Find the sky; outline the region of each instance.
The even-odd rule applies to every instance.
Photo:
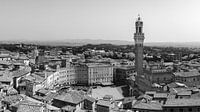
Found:
[[[139,13],[144,23],[145,42],[200,42],[200,0],[0,0],[0,40],[26,40],[53,41],[58,40],[65,41],[68,39],[89,39],[118,40],[122,40],[133,41],[133,34],[135,31],[134,23]]]

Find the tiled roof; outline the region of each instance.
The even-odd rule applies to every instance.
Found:
[[[18,91],[12,87],[9,87],[7,93],[9,95],[14,95],[18,94]]]
[[[45,101],[49,101],[52,100],[55,96],[56,98],[57,93],[53,92],[49,92],[44,98]]]
[[[22,65],[20,66],[25,65],[23,61],[17,60],[12,60],[12,64],[15,65]]]
[[[200,76],[200,73],[197,71],[190,71],[188,72],[178,72],[173,74],[176,76],[183,77],[187,77]]]
[[[187,65],[195,67],[199,67],[200,65],[200,63],[192,63],[194,64],[191,63],[187,63]]]
[[[166,93],[156,93],[155,95],[154,93],[154,98],[167,98],[168,94]]]
[[[1,54],[9,54],[10,52],[11,51],[1,48],[0,51]]]
[[[19,105],[17,111],[18,112],[43,112],[42,109],[42,104],[41,103],[37,103],[29,101],[22,101]]]
[[[123,101],[123,104],[129,103],[134,101],[135,99],[136,101],[135,97],[125,97]]]
[[[156,94],[156,91],[146,91],[145,94],[149,95],[153,95]]]
[[[45,104],[42,102],[27,96],[23,94],[20,95],[24,97],[26,101],[32,102],[40,104]],[[48,104],[46,104],[47,109],[50,110],[58,110],[60,109],[56,107]]]
[[[0,65],[9,65],[12,64],[8,61],[0,60]]]
[[[0,71],[0,82],[12,82],[13,80],[12,73],[8,71]]]
[[[140,96],[136,99],[141,100],[142,99],[151,100],[153,98],[150,96],[145,94]]]
[[[112,65],[109,64],[97,63],[87,63],[86,65],[89,67],[107,67]]]
[[[187,91],[182,91],[177,93],[177,95],[182,96],[187,96],[185,95],[189,96],[193,93],[190,91],[185,90]]]
[[[0,58],[10,58],[10,55],[8,54],[0,54]]]
[[[45,96],[40,96],[35,94],[36,95],[34,95],[31,97],[37,100],[42,101],[43,101],[44,97]]]
[[[186,107],[189,106],[187,107],[196,106],[200,106],[200,99],[170,99],[168,100],[167,100],[165,104],[162,106],[167,107]]]
[[[55,99],[66,102],[74,104],[77,104],[84,100],[84,96],[80,94],[76,91],[71,91],[66,93],[64,92],[59,95],[55,97]]]
[[[183,88],[188,87],[184,84],[176,82],[173,82],[167,85],[169,88],[177,88],[182,87]]]
[[[142,102],[136,102],[133,106],[132,108],[135,109],[150,110],[162,110],[162,107],[159,103],[153,102],[146,103]]]
[[[87,95],[86,94],[85,99],[92,102],[95,102],[95,98],[91,97]]]
[[[46,95],[49,91],[50,93],[50,90],[43,88],[41,89],[40,89],[36,92]]]
[[[25,77],[25,79],[30,80],[28,81],[33,81],[37,83],[40,83],[44,81],[45,79],[45,78],[33,73],[33,74],[30,75]]]
[[[168,97],[168,99],[175,99],[176,95],[177,94],[169,94]]]
[[[200,93],[194,93],[196,94],[192,94],[191,97],[192,98],[200,98]]]
[[[5,95],[4,99],[1,101],[9,103],[10,104],[12,104],[20,101],[24,99],[21,95],[17,94],[19,95],[6,96]]]
[[[166,85],[170,88],[174,88],[179,86],[174,82],[171,83]]]
[[[21,77],[29,73],[30,73],[31,69],[29,67],[21,70],[14,71],[13,74],[14,77]]]
[[[176,94],[179,93],[186,91],[192,91],[190,89],[186,88],[172,88],[171,90],[170,88],[170,93]]]
[[[26,60],[30,59],[26,56],[24,55],[17,58],[20,60]]]
[[[110,101],[104,100],[99,100],[97,103],[97,105],[109,107],[113,105],[112,104]]]
[[[55,92],[50,92],[52,91],[48,92],[49,93],[45,94],[45,96],[40,96],[35,94],[33,97],[35,99],[42,101],[43,100],[49,102],[52,100],[54,99],[52,98],[54,98],[59,94]]]

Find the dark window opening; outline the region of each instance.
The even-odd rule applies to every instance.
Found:
[[[142,33],[142,27],[139,27],[139,33]]]

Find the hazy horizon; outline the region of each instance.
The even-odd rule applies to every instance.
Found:
[[[2,0],[0,3],[0,41],[47,41],[59,41],[71,39],[89,39],[116,40],[133,41],[133,34],[135,30],[134,23],[136,19],[138,14],[140,14],[144,23],[145,42],[200,42],[200,31],[199,33],[200,25],[200,13],[198,12],[200,9],[200,1],[196,0],[189,0],[185,1],[181,0],[55,0],[8,0]]]
[[[83,40],[84,41],[88,40],[89,41],[98,41],[96,40],[103,41],[109,41],[107,42],[112,41],[116,41],[129,42],[134,43],[134,40],[121,40],[107,39],[86,39],[88,38],[82,39],[72,39],[68,38],[70,39],[61,40],[57,39],[55,40],[51,40],[45,39],[47,40],[42,40],[34,39],[36,40],[32,39],[33,40],[25,39],[11,40],[1,40],[0,38],[0,42],[23,42],[21,43],[26,42],[41,42],[39,41],[44,42],[70,42],[78,40],[77,41],[79,42]],[[175,41],[177,42],[173,41],[150,41],[148,42],[149,41],[143,43],[200,43],[200,41]]]

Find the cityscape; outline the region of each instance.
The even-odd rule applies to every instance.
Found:
[[[152,30],[144,30],[154,26],[147,26],[145,17],[139,14],[134,14],[134,19],[130,18],[132,22],[130,25],[133,29],[129,40],[106,40],[106,38],[101,39],[97,38],[93,39],[73,39],[69,38],[69,41],[60,41],[58,36],[53,40],[46,38],[31,40],[26,39],[12,40],[6,40],[6,37],[1,37],[0,44],[0,112],[200,112],[200,47],[197,45],[182,45],[174,43],[170,44],[161,42],[156,44],[150,44],[144,40],[151,40],[149,36]],[[0,36],[5,33],[0,32]],[[55,31],[49,32],[50,35]],[[133,3],[139,3],[135,1]],[[41,39],[46,39],[45,41]]]

